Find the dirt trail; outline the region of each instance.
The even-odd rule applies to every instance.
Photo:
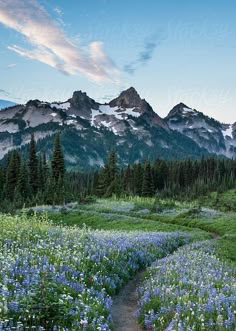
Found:
[[[221,235],[217,234],[219,233],[213,232],[208,232],[212,234],[214,239],[218,239],[221,238]]]
[[[144,272],[141,272],[136,275],[134,279],[130,280],[126,286],[119,292],[119,294],[114,297],[113,296],[112,316],[114,324],[114,331],[142,331],[144,330],[137,325],[137,320],[135,316],[135,313],[137,309],[137,295],[136,291],[142,279]]]

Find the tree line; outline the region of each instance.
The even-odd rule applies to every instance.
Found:
[[[60,133],[55,136],[52,158],[47,160],[45,153],[37,152],[34,135],[31,136],[29,152],[26,157],[16,150],[11,151],[7,156],[5,163],[0,166],[0,211],[10,212],[23,207],[45,204],[63,204],[68,202],[85,200],[92,196],[99,197],[124,196],[128,195],[150,197],[158,195],[164,197],[190,199],[198,197],[212,191],[223,191],[235,187],[236,181],[236,160],[213,158],[213,157],[197,160],[168,161],[157,159],[154,163],[148,162],[118,167],[117,153],[113,151],[109,154],[107,162],[102,169],[85,173],[78,171],[66,171],[63,151],[60,139]]]
[[[95,175],[93,191],[98,197],[108,197],[113,194],[120,195],[134,195],[148,197],[159,195],[163,197],[177,198],[181,197],[191,199],[198,197],[212,191],[216,191],[220,192],[231,188],[235,188],[236,184],[236,160],[224,159],[210,157],[205,159],[195,160],[190,159],[179,161],[168,161],[157,159],[152,165],[148,160],[144,164],[139,163],[120,169],[117,166],[116,153],[112,152],[107,163],[102,170]]]
[[[10,212],[16,209],[22,208],[24,206],[30,206],[45,203],[49,204],[62,202],[65,194],[64,189],[65,166],[63,153],[60,140],[60,134],[58,133],[55,139],[52,160],[47,160],[45,153],[41,154],[36,152],[36,142],[33,134],[32,133],[29,150],[29,154],[27,158],[23,157],[18,150],[14,150],[8,153],[5,163],[6,164],[0,165],[0,209],[6,212]]]

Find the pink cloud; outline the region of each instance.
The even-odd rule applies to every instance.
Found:
[[[76,75],[80,72],[83,74],[96,81],[102,81],[117,80],[119,73],[118,69],[104,51],[102,42],[96,41],[90,44],[85,48],[76,46],[68,37],[63,30],[57,23],[36,0],[0,0],[0,23],[10,28],[15,30],[25,36],[33,49],[26,49],[16,45],[9,45],[7,48],[24,57],[42,62],[68,75]]]

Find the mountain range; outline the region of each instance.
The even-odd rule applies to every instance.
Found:
[[[204,114],[181,103],[175,106],[164,119],[160,117],[146,100],[141,98],[135,89],[131,87],[123,92],[116,98],[108,103],[102,104],[89,97],[85,92],[75,91],[70,99],[64,102],[45,102],[37,100],[30,100],[24,105],[16,105],[0,110],[0,158],[4,158],[7,153],[14,148],[18,148],[26,152],[33,132],[37,143],[38,150],[45,151],[49,157],[52,152],[53,142],[55,133],[61,131],[62,144],[64,148],[66,164],[70,168],[86,169],[103,166],[106,161],[108,152],[114,149],[117,151],[119,163],[125,165],[148,159],[153,160],[158,158],[169,159],[197,158],[211,154],[232,158],[236,158],[236,124],[224,124]]]

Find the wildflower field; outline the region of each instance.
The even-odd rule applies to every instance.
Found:
[[[180,248],[173,254],[154,263],[147,272],[146,279],[139,289],[140,296],[138,314],[140,321],[146,329],[155,331],[160,330],[220,330],[236,330],[236,268],[228,266],[219,260],[214,254],[215,249],[212,240],[208,242],[196,243]]]
[[[50,213],[51,222],[44,214],[27,216],[25,214],[18,216],[0,215],[0,330],[20,330],[74,331],[116,330],[116,326],[112,319],[113,298],[139,271],[147,269],[144,280],[136,287],[138,302],[134,304],[133,317],[136,309],[136,318],[144,330],[167,331],[236,330],[236,308],[235,229],[236,215],[231,213],[220,213],[206,209],[198,213],[192,212],[192,206],[176,204],[164,206],[164,213],[153,213],[153,201],[145,200],[137,201],[99,200],[92,204],[82,205],[74,209],[60,212],[59,209]]]
[[[112,302],[111,296],[117,292],[137,271],[146,267],[157,259],[165,256],[189,241],[189,235],[178,233],[155,233],[135,232],[129,233],[110,231],[90,231],[85,228],[83,229],[63,227],[53,225],[43,218],[31,217],[29,220],[26,216],[16,217],[1,215],[0,220],[0,330],[112,330],[112,320],[111,316]]]

